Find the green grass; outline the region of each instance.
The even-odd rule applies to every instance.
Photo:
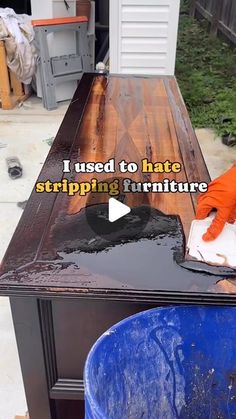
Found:
[[[236,135],[236,49],[226,42],[209,34],[206,20],[201,22],[188,16],[188,0],[182,1],[179,29],[176,66],[176,76],[193,124],[197,128],[205,127],[213,128],[221,136],[231,134]]]

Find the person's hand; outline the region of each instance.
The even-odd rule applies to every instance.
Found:
[[[236,164],[230,170],[210,183],[208,187],[208,191],[200,196],[197,207],[196,215],[196,219],[200,220],[205,218],[209,215],[211,211],[215,209],[217,212],[213,221],[211,225],[203,236],[203,240],[207,241],[211,241],[217,238],[222,231],[226,222],[230,223],[234,223],[236,219]]]

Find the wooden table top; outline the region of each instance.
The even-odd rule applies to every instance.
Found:
[[[64,193],[37,193],[34,189],[1,265],[0,292],[5,295],[96,296],[114,298],[145,298],[157,301],[195,301],[214,301],[234,301],[234,286],[222,278],[190,272],[178,266],[174,259],[176,251],[183,249],[195,212],[197,193],[135,193],[123,194],[122,202],[131,207],[136,218],[132,227],[132,210],[128,225],[121,224],[120,230],[103,234],[93,225],[98,213],[108,202],[109,194],[90,193],[83,197],[78,194],[70,197]],[[182,182],[209,182],[210,178],[176,81],[175,77],[109,76],[94,74],[84,74],[60,128],[37,182],[60,182],[62,178],[72,181],[87,182],[95,178],[100,182],[118,177],[120,184],[125,177],[135,182],[162,182],[166,179]],[[142,158],[154,162],[180,162],[182,169],[179,173],[142,173],[140,169],[135,173],[110,174],[78,173],[63,174],[63,160],[70,160],[72,165],[77,162],[105,162],[112,158],[118,161],[136,162],[141,167]],[[145,208],[149,208],[149,218],[146,217]],[[229,292],[230,296],[223,295]]]

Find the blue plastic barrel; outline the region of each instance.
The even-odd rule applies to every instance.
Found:
[[[230,307],[205,307],[187,306],[189,307],[160,308],[140,313],[124,320],[114,326],[100,337],[91,350],[86,361],[85,372],[85,397],[86,419],[170,419],[174,418],[191,419],[197,418],[202,419],[232,418],[236,417],[236,308]]]

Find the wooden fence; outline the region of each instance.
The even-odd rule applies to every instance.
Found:
[[[191,16],[195,16],[196,12],[201,15],[210,22],[211,26],[211,32],[216,35],[219,31],[223,33],[230,41],[236,44],[236,0],[190,0],[191,5],[190,12]]]

